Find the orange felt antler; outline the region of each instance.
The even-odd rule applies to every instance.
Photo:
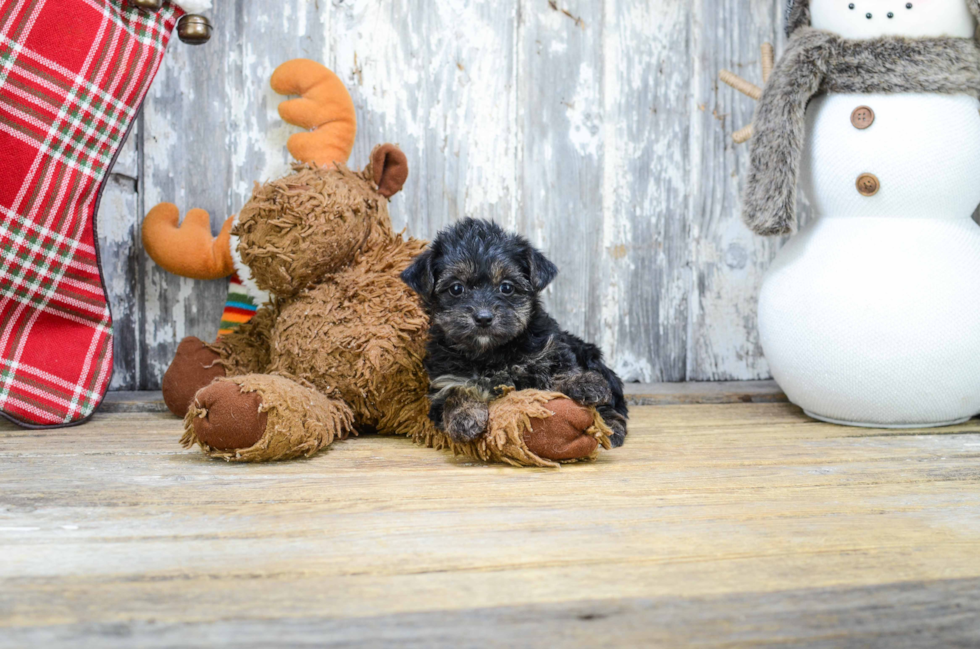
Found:
[[[300,95],[300,98],[286,101],[279,105],[279,114],[285,122],[311,130],[311,132],[293,134],[286,143],[290,153],[301,162],[311,162],[318,165],[328,165],[334,162],[346,163],[353,147],[356,131],[356,119],[353,101],[342,81],[331,71],[317,62],[306,59],[294,59],[280,65],[272,75],[271,86],[277,93],[285,95]]]
[[[301,162],[328,165],[334,162],[345,163],[353,147],[356,130],[356,119],[353,101],[340,79],[332,72],[317,62],[304,59],[295,59],[280,65],[272,76],[271,85],[276,92],[286,95],[300,95],[300,98],[286,101],[279,106],[279,113],[285,122],[312,130],[291,136],[287,145],[291,154]],[[172,203],[162,203],[152,209],[144,220],[142,237],[144,247],[153,260],[170,273],[196,279],[217,279],[231,275],[235,271],[230,246],[230,234],[233,218],[226,220],[217,238],[212,238],[208,213],[202,210],[191,210],[178,228],[179,211]]]
[[[194,209],[188,212],[182,224],[178,227],[179,209],[171,203],[161,203],[153,208],[144,219],[142,233],[143,245],[150,257],[165,270],[180,276],[197,279],[218,279],[231,275],[234,271],[230,245],[230,233],[234,218],[230,217],[225,222],[217,238],[211,236],[210,218],[206,210]]]

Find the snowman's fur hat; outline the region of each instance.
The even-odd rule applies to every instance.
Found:
[[[757,107],[742,212],[743,219],[752,230],[761,235],[786,235],[796,228],[796,187],[805,139],[805,111],[810,98],[820,93],[931,93],[980,95],[980,43],[972,39],[947,37],[921,38],[885,37],[867,40],[849,40],[828,32],[810,28],[808,6],[805,0],[791,4],[789,18],[804,21],[793,30],[786,50],[773,71]],[[975,11],[980,12],[980,0],[969,0]]]
[[[786,33],[788,36],[793,34],[799,28],[805,26],[809,26],[811,22],[809,0],[787,0],[785,27]]]
[[[791,35],[801,27],[808,26],[811,24],[810,8],[810,0],[787,0],[786,17],[785,26],[787,35]],[[970,10],[980,23],[980,0],[966,0]]]

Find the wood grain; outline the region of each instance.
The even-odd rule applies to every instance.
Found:
[[[975,631],[976,590],[980,574],[980,422],[941,430],[896,432],[850,429],[813,422],[790,404],[635,407],[628,444],[594,464],[572,465],[555,472],[470,464],[398,439],[369,436],[340,443],[312,460],[250,466],[224,464],[176,447],[180,423],[165,414],[103,414],[82,428],[30,432],[0,425],[0,643],[99,645],[126,640],[132,645],[191,645],[205,638],[249,644],[235,629],[256,629],[255,647],[278,621],[293,620],[319,642],[350,643],[396,627],[435,647],[478,617],[496,620],[531,637],[545,639],[594,610],[591,627],[611,646],[636,646],[636,638],[667,638],[665,646],[687,646],[699,638],[720,647],[723,633],[743,640],[805,638],[814,646],[853,646],[866,634],[890,633],[883,619],[931,638]],[[678,611],[676,623],[660,630],[656,608]],[[376,618],[343,626],[340,619]]]
[[[585,0],[556,0],[552,2],[524,2],[522,7],[519,120],[522,132],[522,211],[520,229],[559,266],[560,274],[546,291],[545,304],[568,329],[591,340],[597,340],[600,320],[600,285],[593,280],[602,264],[602,207],[603,131],[602,4]]]
[[[139,286],[140,267],[143,254],[139,233],[140,204],[139,199],[140,156],[139,151],[141,120],[137,119],[118,155],[114,166],[107,179],[100,201],[96,218],[99,252],[113,323],[113,340],[114,367],[110,390],[134,390],[140,387],[140,350],[142,339],[142,293]]]
[[[6,630],[10,646],[55,646],[72,642],[75,647],[129,648],[136,637],[142,647],[263,647],[276,646],[361,647],[392,646],[426,649],[473,649],[527,647],[725,647],[788,647],[808,649],[839,649],[847,647],[901,649],[975,646],[980,633],[980,579],[887,584],[873,587],[812,589],[698,598],[652,598],[597,601],[398,614],[359,618],[306,617],[289,619],[216,621],[189,624],[149,622],[106,624],[74,624],[40,629],[24,628]]]
[[[605,149],[607,153],[603,186],[603,264],[596,288],[602,295],[600,343],[625,381],[682,381],[688,379],[688,338],[690,331],[691,258],[689,241],[693,219],[688,207],[692,188],[692,81],[700,53],[692,48],[692,3],[686,0],[646,2],[619,0],[606,4],[604,49]]]
[[[604,0],[434,0],[424,3],[406,0],[282,1],[267,3],[224,0],[211,12],[216,37],[203,48],[172,45],[147,100],[133,155],[122,160],[103,202],[101,222],[114,224],[103,238],[103,260],[118,321],[115,389],[156,389],[179,340],[186,335],[213,338],[224,301],[225,283],[176,279],[159,270],[138,248],[138,222],[146,209],[162,199],[210,210],[215,228],[247,200],[254,181],[279,176],[289,168],[284,144],[293,129],[280,121],[267,79],[278,63],[299,56],[321,60],[341,75],[354,99],[360,126],[350,166],[362,169],[374,144],[393,141],[405,150],[412,170],[407,185],[391,206],[393,222],[418,237],[432,237],[445,225],[464,216],[492,218],[527,235],[559,263],[561,275],[545,296],[549,308],[566,327],[601,345],[625,380],[643,382],[765,379],[769,374],[756,334],[755,303],[761,277],[781,243],[755,237],[740,222],[738,201],[749,149],[731,144],[730,133],[751,121],[755,102],[716,82],[718,69],[728,68],[752,81],[760,82],[759,44],[771,40],[782,50],[782,3],[777,0]]]

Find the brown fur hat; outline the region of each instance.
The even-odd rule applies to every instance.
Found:
[[[785,28],[787,36],[790,36],[797,31],[800,27],[809,26],[811,22],[810,9],[810,0],[787,0]],[[980,0],[965,0],[974,16],[975,16],[980,23]]]

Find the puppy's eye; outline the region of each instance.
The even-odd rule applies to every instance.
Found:
[[[509,282],[502,282],[499,288],[500,292],[504,295],[511,295],[515,292],[515,288],[513,284]]]
[[[457,282],[453,284],[449,287],[449,292],[452,296],[457,297],[461,296],[465,292],[465,288],[462,284]]]

